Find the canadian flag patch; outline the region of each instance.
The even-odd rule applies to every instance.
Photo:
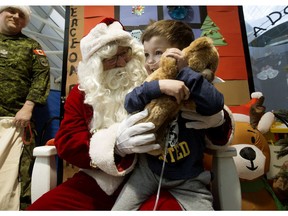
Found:
[[[46,55],[44,51],[39,49],[36,49],[32,51],[37,55],[47,56]]]

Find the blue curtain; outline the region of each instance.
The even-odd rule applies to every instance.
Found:
[[[60,122],[59,117],[60,119],[60,103],[61,91],[55,90],[50,90],[50,93],[48,97],[47,102],[45,106],[36,106],[33,113],[33,117],[34,121],[35,121],[37,134],[36,139],[36,144],[37,146],[44,145],[50,139],[55,137],[57,130],[58,132]]]

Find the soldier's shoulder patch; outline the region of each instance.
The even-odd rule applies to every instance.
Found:
[[[49,66],[49,63],[47,58],[43,56],[44,57],[39,57],[39,62],[42,66],[46,67]]]
[[[46,56],[45,52],[43,50],[39,49],[35,49],[33,50],[34,54],[44,56]]]

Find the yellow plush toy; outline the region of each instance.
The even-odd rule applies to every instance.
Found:
[[[208,81],[212,82],[214,79],[216,70],[218,66],[219,59],[219,55],[217,50],[213,43],[212,39],[207,37],[200,37],[195,40],[187,47],[183,49],[184,55],[188,62],[188,66],[193,70],[202,74]],[[163,143],[164,131],[168,124],[176,115],[179,111],[183,104],[179,105],[176,101],[174,97],[165,95],[151,101],[145,108],[148,109],[149,115],[144,119],[140,122],[153,122],[155,125],[155,129],[153,130],[157,135],[157,143],[161,143],[162,149],[149,152],[152,155],[158,155],[163,153],[164,149]],[[160,67],[155,71],[147,77],[146,81],[158,80],[163,79],[175,79],[178,73],[177,63],[175,59],[171,57],[162,57],[160,61]],[[185,107],[191,110],[195,109],[195,103],[190,99],[189,102],[185,102]]]

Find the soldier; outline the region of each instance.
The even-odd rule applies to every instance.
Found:
[[[24,128],[24,135],[25,139],[22,148],[20,163],[19,174],[18,178],[21,183],[21,209],[25,208],[31,203],[30,192],[31,170],[33,163],[32,151],[35,145],[34,135],[32,135],[35,127],[32,121],[32,113],[35,105],[39,104],[44,105],[48,96],[50,89],[50,71],[48,60],[39,43],[23,34],[21,31],[30,22],[31,11],[29,6],[7,6],[0,6],[0,81],[1,85],[0,98],[0,115],[1,119],[9,117],[13,117],[12,122],[12,127],[20,128]]]

